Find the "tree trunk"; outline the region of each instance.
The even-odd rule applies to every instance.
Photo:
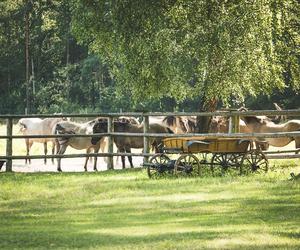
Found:
[[[7,46],[8,50],[11,50],[11,31],[10,20],[11,16],[9,14],[9,19],[6,20],[5,25],[5,33],[7,36]],[[7,90],[10,95],[11,81],[11,65],[12,65],[10,57],[8,57],[7,60]]]
[[[29,64],[29,14],[28,1],[27,4],[25,15],[25,52],[26,74],[26,112],[29,113],[30,113],[30,87],[29,74],[30,74],[29,70],[30,65]]]
[[[66,66],[70,65],[69,64],[70,56],[70,47],[69,42],[70,44],[69,37],[69,32],[68,30],[66,37]]]
[[[197,120],[196,132],[201,133],[208,133],[212,117],[210,116],[199,116],[198,115]],[[203,100],[200,104],[200,112],[212,112],[216,111],[218,102],[218,100],[214,98],[205,103]]]

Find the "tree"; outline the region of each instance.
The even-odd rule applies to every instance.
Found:
[[[291,68],[299,66],[299,62],[291,58],[276,42],[278,38],[274,32],[274,6],[280,1],[244,1],[240,2],[211,0],[203,1],[196,0],[186,1],[165,0],[161,1],[137,0],[94,1],[74,0],[73,17],[73,31],[79,41],[88,44],[91,50],[105,57],[110,63],[114,75],[120,88],[126,88],[131,90],[134,98],[137,102],[145,98],[154,98],[159,99],[166,96],[175,97],[178,102],[190,98],[201,97],[199,108],[203,110],[215,110],[219,101],[228,106],[233,99],[238,103],[242,103],[246,94],[255,95],[261,93],[271,93],[274,88],[283,88],[285,84],[283,76],[284,66],[279,58],[283,55],[290,58],[289,63]],[[293,7],[299,10],[299,4],[291,0],[286,2],[287,10]],[[281,31],[286,23],[276,23],[280,26],[275,31]],[[297,80],[292,83],[298,86]],[[293,49],[287,44],[288,50]]]
[[[282,73],[284,81],[287,87],[289,87],[295,90],[299,90],[300,82],[300,23],[299,19],[300,13],[300,2],[296,0],[281,1],[277,0],[272,0],[270,6],[272,13],[272,28],[273,38],[272,42],[276,51],[278,61],[282,67]]]
[[[286,93],[292,93],[299,88],[300,76],[299,64],[300,52],[299,18],[300,14],[299,1],[293,0],[234,1],[198,0],[164,0],[160,1],[146,0],[62,0],[5,0],[0,3],[0,94],[1,101],[0,108],[1,113],[22,113],[26,104],[26,88],[31,101],[32,112],[64,111],[60,108],[77,112],[82,109],[103,111],[140,110],[214,110],[221,105],[229,106],[242,104],[246,96],[251,95],[252,104],[256,94],[273,95],[272,91],[280,89]],[[285,103],[290,107],[298,103],[296,98],[293,102],[286,99]],[[65,93],[57,93],[61,89]]]
[[[12,107],[19,106],[22,101],[20,90],[21,89],[20,85],[24,83],[25,81],[24,38],[22,27],[24,27],[24,21],[22,11],[20,7],[23,2],[20,0],[7,0],[0,3],[0,95],[1,99],[0,106],[1,113],[11,112]]]
[[[276,46],[272,20],[273,15],[271,6],[275,1],[260,1],[236,3],[225,1],[154,1],[102,1],[91,1],[75,0],[73,30],[80,41],[89,43],[89,47],[109,60],[113,67],[113,72],[121,85],[132,89],[137,100],[145,98],[145,92],[148,97],[160,98],[165,95],[176,96],[179,101],[184,99],[188,96],[202,95],[207,103],[214,99],[221,100],[226,104],[233,97],[242,102],[246,93],[255,94],[264,91],[269,92],[276,87],[283,87],[282,66],[278,59],[278,51]],[[143,87],[143,93],[139,90]]]
[[[0,81],[0,96],[2,100],[0,107],[1,112],[11,112],[9,113],[23,112],[26,107],[28,112],[47,111],[47,106],[43,99],[51,99],[45,90],[50,86],[54,88],[53,84],[58,84],[56,89],[60,89],[60,82],[55,79],[59,70],[69,64],[76,63],[87,57],[87,51],[86,47],[78,45],[70,32],[71,15],[69,1],[29,0],[6,0],[0,3]],[[41,99],[42,93],[46,95]]]

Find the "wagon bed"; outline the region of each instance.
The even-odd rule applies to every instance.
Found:
[[[194,137],[182,137],[178,138],[169,138],[163,139],[164,149],[166,152],[183,153],[241,153],[246,152],[250,144],[250,140],[245,139],[233,138],[216,138]]]

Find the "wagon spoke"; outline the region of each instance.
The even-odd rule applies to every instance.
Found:
[[[257,159],[259,155],[258,154],[254,154],[254,158],[255,156],[254,161],[256,164],[258,162]]]
[[[257,172],[258,173],[263,172],[267,172],[268,168],[268,161],[262,151],[258,150],[250,150],[244,157],[243,165],[241,170],[241,172],[246,173],[253,173]]]
[[[204,176],[211,176],[211,168],[210,161],[208,161],[208,154],[204,153],[200,153],[202,154],[198,155],[198,159],[201,167],[201,175]],[[195,161],[196,163],[194,164],[197,164],[197,162]]]
[[[181,155],[177,160],[175,163],[175,165],[174,170],[176,175],[183,175],[187,176],[194,175],[199,175],[200,165],[199,161],[196,156],[192,154],[187,154],[189,155]]]
[[[253,154],[250,154],[251,158],[251,162],[254,162],[253,158]]]
[[[222,161],[223,163],[222,156],[223,155],[218,154],[214,154],[211,160],[211,171],[213,175],[221,175]]]
[[[264,158],[260,158],[260,159],[257,160],[259,161],[256,161],[257,164],[264,161]]]
[[[239,154],[229,153],[218,153],[214,154],[211,160],[211,171],[213,175],[224,175],[226,172],[231,174],[235,174],[236,172],[237,167],[239,167],[242,160],[240,160],[240,156],[241,157]]]
[[[166,165],[170,160],[168,156],[164,154],[157,154],[155,155],[149,159],[149,163],[155,164],[152,166],[148,166],[147,171],[149,178],[157,178],[165,176],[167,169]]]

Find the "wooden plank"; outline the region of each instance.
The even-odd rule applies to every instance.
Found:
[[[149,133],[149,117],[147,116],[143,116],[143,126],[144,138],[143,136],[144,148],[143,153],[148,154],[150,151],[149,143],[149,139],[145,134]],[[148,162],[149,159],[146,155],[143,160],[144,163]]]
[[[93,135],[106,136],[121,136],[144,137],[144,136],[151,137],[165,137],[169,138],[174,137],[193,137],[216,138],[251,138],[253,139],[257,137],[271,138],[290,137],[300,137],[300,132],[289,132],[267,133],[237,133],[233,134],[223,133],[211,133],[207,134],[201,133],[177,134],[159,133],[160,134],[154,133],[134,133],[114,132],[109,133],[97,133]],[[66,135],[31,135],[27,136],[23,135],[14,135],[12,136],[0,136],[0,139],[4,139],[11,138],[15,139],[32,138],[55,138],[66,137]],[[74,137],[91,137],[91,134],[69,134],[67,135],[69,138]]]
[[[232,134],[233,130],[233,118],[231,115],[229,118],[229,122],[228,133],[231,134]]]
[[[51,134],[47,135],[20,135],[4,136],[0,136],[0,139],[5,139],[9,138],[16,139],[35,138],[62,138],[69,137],[67,138],[78,137],[91,137],[91,134],[58,134],[52,135],[54,134]],[[110,133],[96,133],[92,135],[106,136],[110,136],[112,134]]]
[[[275,154],[290,153],[299,153],[300,151],[300,149],[297,149],[293,150],[284,150],[280,151],[282,150],[272,151],[263,151],[264,154]]]
[[[12,138],[7,138],[6,141],[6,157],[11,157],[13,152],[12,149]],[[12,136],[13,126],[13,119],[9,118],[8,120],[7,118],[7,134],[8,136]],[[6,163],[6,172],[12,172],[12,160],[11,158],[7,158]]]
[[[154,155],[150,153],[147,154],[143,153],[98,153],[90,153],[88,154],[82,153],[80,154],[73,154],[53,155],[35,155],[27,156],[23,155],[9,156],[0,156],[0,160],[7,159],[15,160],[26,159],[41,159],[48,158],[46,159],[57,158],[79,158],[88,156],[91,157],[96,157],[94,156],[100,157],[119,156],[135,156],[140,157],[149,156],[147,157]]]
[[[108,136],[108,153],[110,154],[114,153],[113,152],[113,138],[110,134],[110,136]],[[113,156],[111,155],[108,157],[107,168],[107,169],[111,170],[114,169],[113,158]],[[109,133],[113,132],[114,128],[113,127],[113,119],[114,118],[110,117],[108,119],[108,133]]]
[[[277,155],[269,155],[268,154],[267,159],[291,159],[300,158],[300,154],[292,154],[294,155],[289,154],[287,155],[279,154]]]
[[[223,133],[215,133],[205,134],[201,133],[179,134],[173,134],[163,133],[159,134],[155,133],[149,133],[145,134],[141,133],[122,133],[116,132],[111,134],[111,135],[116,136],[124,136],[143,137],[144,135],[150,137],[161,137],[172,138],[176,137],[180,138],[184,137],[188,138],[193,137],[216,138],[251,138],[253,139],[257,137],[271,138],[290,137],[298,137],[300,136],[300,132],[290,132],[268,133],[237,133],[233,134]]]
[[[34,114],[26,115],[22,114],[16,115],[0,115],[0,119],[6,119],[11,118],[15,119],[22,118],[35,118],[40,117],[38,118],[57,117],[87,117],[94,118],[99,116],[104,117],[132,116],[163,116],[221,116],[227,116],[238,115],[242,116],[255,115],[259,116],[260,115],[268,115],[272,116],[281,115],[300,116],[300,109],[292,109],[290,110],[264,110],[242,111],[227,111],[205,112],[155,112],[144,114],[146,113],[137,112],[115,113],[101,113],[79,114]]]
[[[235,129],[235,133],[240,133],[240,117],[241,116],[237,115],[235,117],[235,122],[236,128]]]
[[[57,158],[79,158],[88,156],[92,157],[96,156],[99,157],[120,156],[130,156],[128,155],[139,157],[145,157],[145,156],[149,157],[153,155],[154,154],[148,153],[111,153],[113,154],[107,153],[92,153],[88,154],[83,153],[79,154],[74,154],[54,155],[46,155],[48,156],[42,155],[35,155],[27,156],[23,155],[9,156],[0,156],[0,160],[14,160],[27,159],[25,158],[32,159],[41,159],[48,158],[46,159]],[[300,154],[280,154],[281,152],[277,153],[279,154],[267,155],[268,160],[269,159],[289,159],[300,158]],[[181,153],[177,151],[173,153]]]

